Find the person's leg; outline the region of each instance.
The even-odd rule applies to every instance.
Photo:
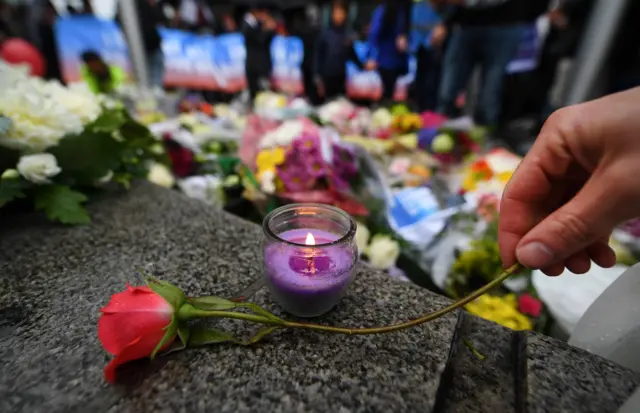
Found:
[[[425,70],[424,78],[425,76],[422,102],[422,106],[421,110],[423,111],[427,110],[432,111],[436,110],[437,104],[438,90],[440,82],[441,68],[441,58],[438,50],[427,50],[425,55],[424,72]]]
[[[476,120],[480,124],[491,126],[497,126],[500,114],[500,106],[505,75],[508,64],[516,55],[523,33],[523,25],[510,25],[497,27],[483,27],[483,48],[482,63],[483,85],[480,95]]]
[[[416,54],[416,73],[413,87],[414,99],[419,111],[424,111],[426,104],[426,98],[425,94],[427,85],[428,68],[427,55],[427,51],[424,47],[420,47]]]
[[[250,94],[251,104],[252,105],[257,95],[260,90],[260,74],[249,70],[246,73],[247,86]]]
[[[161,49],[157,50],[157,51],[150,53],[148,57],[149,61],[148,65],[149,85],[151,87],[155,87],[162,88],[164,84],[164,57]]]
[[[398,76],[398,72],[395,70],[384,69],[380,69],[379,72],[381,78],[383,91],[382,96],[382,100],[384,104],[392,103],[395,92]]]
[[[345,78],[341,76],[332,76],[330,77],[326,77],[323,81],[325,92],[325,100],[332,100],[344,95],[345,95]]]
[[[456,101],[460,93],[467,84],[472,73],[476,59],[476,55],[474,38],[475,28],[461,27],[456,27],[452,33],[447,48],[444,59],[443,70],[443,74],[439,88],[438,97],[438,112],[448,116],[457,116]]]

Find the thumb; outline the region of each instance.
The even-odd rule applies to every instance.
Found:
[[[603,235],[610,234],[617,222],[611,218],[621,215],[615,212],[619,206],[618,197],[611,184],[607,184],[593,175],[575,197],[548,216],[527,233],[519,243],[516,249],[516,255],[519,262],[529,268],[538,269],[547,268],[555,264],[562,263],[569,257],[593,244],[601,239]]]

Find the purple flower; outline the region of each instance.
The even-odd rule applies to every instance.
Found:
[[[354,152],[351,148],[334,143],[332,146],[333,152],[333,163],[335,171],[341,176],[349,178],[358,174],[357,160]]]
[[[279,166],[277,170],[278,177],[282,180],[286,190],[289,192],[298,192],[312,189],[316,182],[316,178],[306,169],[297,165],[293,165],[286,162],[284,164]]]
[[[304,135],[296,139],[293,143],[293,148],[300,153],[319,152],[320,148],[320,144],[319,137],[314,135]]]
[[[333,171],[328,174],[327,179],[328,177],[329,184],[333,189],[339,192],[346,192],[350,190],[350,186],[348,182],[339,175]]]

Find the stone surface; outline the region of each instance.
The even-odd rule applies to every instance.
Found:
[[[630,397],[640,384],[640,374],[623,368],[616,364],[585,351],[534,333],[527,333],[526,342],[526,357],[527,369],[526,378],[527,392],[526,407],[528,413],[572,413],[577,411],[587,413],[616,413],[626,399]]]
[[[109,358],[98,343],[96,327],[100,308],[108,301],[110,294],[123,290],[125,283],[140,284],[133,267],[141,266],[182,287],[189,295],[213,294],[233,297],[260,275],[260,252],[261,228],[172,192],[142,183],[128,194],[112,195],[107,202],[96,202],[90,207],[94,223],[90,226],[70,228],[47,224],[29,215],[2,221],[0,235],[0,362],[3,373],[0,379],[0,411],[48,412],[90,411],[137,412],[241,412],[248,411],[355,412],[430,411],[434,405],[442,373],[446,365],[457,318],[455,314],[409,331],[389,335],[349,337],[302,332],[280,332],[253,348],[224,345],[195,349],[124,367],[125,384],[110,386],[104,382],[102,370]],[[449,301],[409,284],[392,281],[379,272],[360,272],[348,295],[335,310],[319,322],[356,327],[382,325],[405,320],[446,305]],[[263,289],[251,299],[268,308],[277,309]],[[252,330],[236,322],[235,331],[246,334]]]
[[[81,227],[64,227],[47,223],[38,215],[6,215],[0,218],[0,412],[114,412],[461,412],[608,412],[621,404],[639,382],[637,374],[548,338],[513,332],[466,314],[457,313],[409,331],[379,336],[338,336],[299,331],[281,331],[252,348],[224,345],[180,352],[123,366],[117,387],[106,384],[102,371],[109,359],[97,339],[98,310],[107,303],[110,295],[123,289],[126,282],[142,284],[134,269],[137,265],[182,287],[189,295],[210,294],[235,297],[260,277],[261,228],[172,192],[141,182],[128,193],[111,193],[90,206],[94,224]],[[362,269],[349,293],[335,310],[318,322],[355,327],[382,325],[405,320],[447,305],[449,301],[416,286],[391,280],[382,273]],[[219,325],[246,336],[256,329],[230,320]],[[266,291],[261,290],[250,299],[277,312]],[[467,342],[486,357],[481,361],[469,348]]]
[[[467,313],[463,313],[453,346],[453,352],[443,380],[443,385],[439,400],[442,411],[453,413],[474,413],[489,412],[516,413],[517,391],[516,379],[518,372],[516,334],[511,330],[500,328],[495,324]]]

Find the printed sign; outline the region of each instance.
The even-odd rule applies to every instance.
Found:
[[[229,93],[238,93],[246,88],[245,69],[246,50],[242,33],[234,33],[217,36],[207,35],[198,35],[180,30],[160,28],[165,69],[164,82],[166,87],[180,87],[199,90],[214,90]],[[131,74],[131,66],[126,41],[122,31],[115,21],[101,20],[91,16],[71,16],[61,18],[56,22],[55,31],[65,82],[74,82],[80,80],[81,55],[85,50],[96,50],[110,64],[121,66]],[[271,80],[274,89],[293,95],[303,93],[301,66],[304,55],[304,47],[301,39],[291,36],[276,36],[271,45],[273,67]],[[351,98],[377,100],[382,96],[381,79],[377,72],[362,71],[350,61],[347,66],[347,93]],[[409,73],[398,80],[395,96],[396,100],[406,100],[408,87],[415,77],[416,63],[412,56]],[[366,62],[369,46],[364,42],[356,42],[354,47],[362,62]]]
[[[56,22],[54,29],[63,78],[67,83],[80,81],[80,68],[82,64],[81,55],[87,51],[96,51],[110,64],[122,67],[129,73],[131,69],[129,61],[127,44],[122,32],[116,22],[108,20],[101,20],[91,16],[60,17]]]

